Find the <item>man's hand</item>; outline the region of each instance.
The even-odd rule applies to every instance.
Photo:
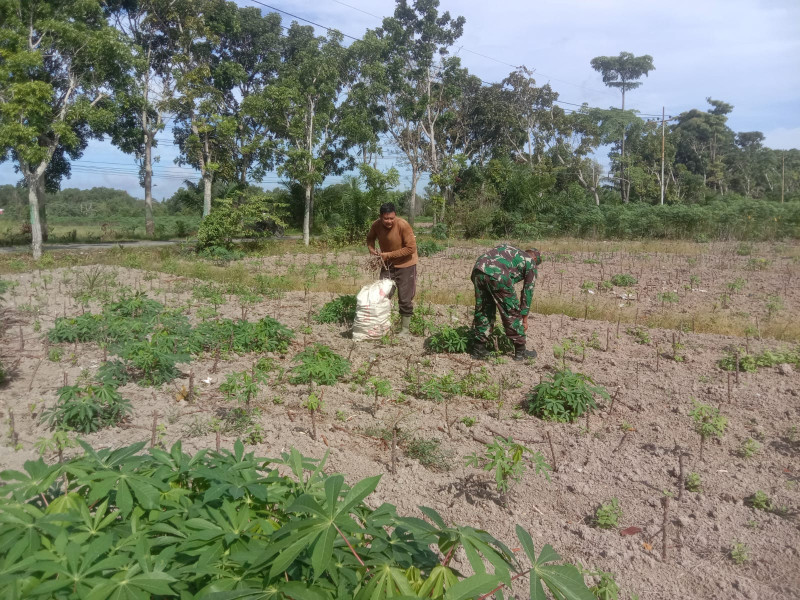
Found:
[[[523,328],[525,332],[526,333],[527,333],[528,327],[528,315],[526,315],[522,317]]]
[[[369,248],[369,251],[371,255],[376,256],[380,256],[380,252],[379,252],[374,248]]]

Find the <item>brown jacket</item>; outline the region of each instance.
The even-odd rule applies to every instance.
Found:
[[[418,264],[418,257],[415,236],[411,227],[407,221],[398,217],[395,221],[393,227],[387,230],[383,225],[380,219],[376,220],[372,225],[367,236],[367,246],[372,250],[375,246],[375,239],[379,241],[381,255],[388,265],[398,268],[409,267]]]

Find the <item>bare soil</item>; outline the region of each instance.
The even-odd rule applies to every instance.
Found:
[[[786,342],[691,332],[691,315],[710,313],[731,280],[746,278],[744,289],[732,295],[731,308],[712,312],[736,311],[770,325],[765,305],[767,295],[780,295],[784,305],[779,316],[790,326],[797,320],[800,294],[797,263],[773,247],[756,249],[773,262],[764,270],[747,270],[749,257],[739,257],[731,245],[712,248],[690,265],[685,255],[578,252],[543,265],[536,294],[539,303],[571,297],[592,306],[608,303],[641,316],[685,315],[685,332],[651,328],[651,344],[641,345],[614,321],[533,314],[528,346],[540,352],[534,364],[520,365],[508,359],[482,364],[465,355],[426,354],[422,336],[387,344],[350,341],[346,327],[310,323],[311,334],[299,333],[309,323],[308,314],[335,296],[331,293],[293,291],[250,308],[248,320],[271,315],[298,332],[287,356],[273,357],[286,370],[306,343],[325,343],[352,361],[353,370],[373,360],[372,374],[391,380],[394,394],[375,409],[373,396],[363,387],[347,381],[324,389],[325,412],[317,420],[317,440],[312,439],[309,413],[301,406],[309,387],[273,383],[257,398],[265,441],[251,447],[258,456],[274,456],[293,445],[309,457],[330,454],[327,470],[345,473],[351,481],[379,473],[385,474],[370,503],[391,502],[403,513],[420,515],[417,505],[432,506],[452,522],[484,528],[514,547],[514,525],[529,529],[538,547],[549,542],[565,559],[615,573],[624,598],[661,599],[692,598],[800,599],[800,375],[786,365],[730,376],[716,364],[729,348],[749,346],[751,352],[788,347]],[[81,314],[72,297],[77,269],[4,276],[20,284],[7,298],[0,352],[4,365],[14,365],[9,382],[0,389],[0,415],[4,424],[0,468],[20,469],[25,461],[36,459],[35,440],[51,434],[38,422],[42,408],[53,404],[65,379],[73,384],[85,369],[93,374],[103,360],[103,350],[91,344],[64,345],[62,362],[50,362],[44,336],[58,315]],[[185,376],[155,389],[129,384],[119,390],[134,403],[135,413],[125,425],[84,436],[94,447],[119,446],[151,438],[153,420],[166,426],[164,445],[181,439],[185,452],[215,447],[216,437],[207,424],[228,406],[218,388],[228,372],[249,370],[256,356],[233,357],[218,363],[208,355],[180,367]],[[589,341],[594,333],[600,347],[566,360],[570,369],[589,375],[615,399],[576,424],[546,423],[515,408],[541,379],[561,366],[551,348],[566,337]],[[403,394],[405,369],[419,367],[427,373],[466,375],[485,364],[494,380],[508,382],[503,406],[459,396],[448,403],[449,428],[441,405]],[[463,457],[480,450],[497,435],[509,436],[541,452],[555,468],[549,480],[529,470],[505,500],[496,493],[491,475],[465,466]],[[436,323],[469,323],[469,272],[480,249],[457,246],[422,262],[420,287],[434,301],[437,294],[461,294],[451,305],[433,304]],[[109,267],[118,284],[145,291],[168,306],[184,305],[194,321],[199,305],[190,297],[195,281],[158,274],[150,281],[144,271]],[[391,445],[375,435],[401,417],[401,431],[414,438],[438,441],[448,470],[432,470],[400,452],[396,475],[390,473]],[[699,438],[688,415],[695,400],[720,407],[730,424],[722,440],[706,444],[704,462],[699,461]],[[301,271],[308,260],[347,267],[364,256],[331,253],[312,257],[287,255],[247,261],[246,268],[274,275]],[[640,282],[630,289],[583,294],[579,284],[619,273],[632,273]],[[604,530],[592,525],[596,508],[616,496],[624,513],[617,528]],[[678,494],[678,451],[686,452],[685,470],[702,476],[702,492]],[[778,508],[771,512],[754,509],[745,500],[758,490],[764,491]],[[192,405],[179,398],[192,369],[199,395]],[[746,544],[751,560],[737,566],[729,555],[734,542]],[[759,441],[762,449],[748,460],[736,453],[747,437]],[[667,557],[662,557],[663,496],[671,494],[667,524]],[[242,316],[236,300],[230,297],[219,313],[232,319]],[[662,307],[655,295],[662,291],[677,291],[680,302]],[[361,272],[353,280],[342,274],[341,285],[355,291],[366,276]],[[683,346],[684,361],[672,360],[673,334]],[[699,289],[683,289],[692,274],[700,278]],[[19,448],[14,450],[9,425],[12,413]],[[221,435],[221,446],[231,448],[236,435]],[[477,419],[471,428],[459,422],[464,416]],[[45,293],[42,276],[52,276]],[[625,536],[632,526],[642,531]]]

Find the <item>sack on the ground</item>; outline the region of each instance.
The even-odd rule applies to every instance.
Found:
[[[356,311],[352,336],[353,340],[358,341],[370,339],[378,339],[387,334],[391,326],[391,301],[389,297],[394,285],[393,281],[389,279],[382,279],[371,284],[364,286],[357,295]]]

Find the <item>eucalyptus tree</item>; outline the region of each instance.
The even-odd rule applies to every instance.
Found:
[[[649,72],[655,69],[652,56],[648,55],[636,56],[628,52],[622,52],[617,56],[599,56],[592,59],[590,63],[593,69],[601,73],[603,81],[608,87],[620,89],[622,100],[621,110],[625,112],[625,100],[626,92],[642,86],[641,77],[648,76]],[[621,137],[620,172],[620,184],[623,202],[627,203],[629,199],[630,184],[625,179],[625,133],[623,128]]]
[[[304,193],[303,241],[309,245],[313,210],[313,191],[329,174],[340,173],[355,162],[348,152],[352,144],[346,134],[342,102],[353,79],[351,54],[342,44],[342,34],[331,30],[327,36],[316,36],[312,27],[299,25],[294,21],[287,32],[282,63],[277,84],[269,88],[267,95],[272,107],[271,127],[281,140],[282,163],[278,169],[279,174],[303,187]]]
[[[0,0],[0,21],[3,25],[0,35],[0,158],[14,161],[28,188],[33,256],[37,260],[42,254],[42,227],[39,210],[48,178],[53,186],[69,171],[68,158],[79,158],[90,136],[100,136],[109,123],[111,110],[107,101],[126,82],[130,52],[119,31],[109,25],[99,0],[60,1],[56,0]]]
[[[464,17],[452,18],[448,12],[438,13],[439,0],[416,0],[411,4],[405,0],[398,0],[394,15],[383,20],[382,27],[367,32],[361,43],[373,58],[372,62],[364,67],[370,81],[372,93],[380,104],[388,135],[404,156],[411,170],[411,192],[409,222],[413,225],[416,211],[416,189],[421,173],[428,168],[438,169],[437,123],[442,114],[443,96],[454,92],[444,80],[458,70],[458,61],[448,56],[449,49],[463,33]]]

